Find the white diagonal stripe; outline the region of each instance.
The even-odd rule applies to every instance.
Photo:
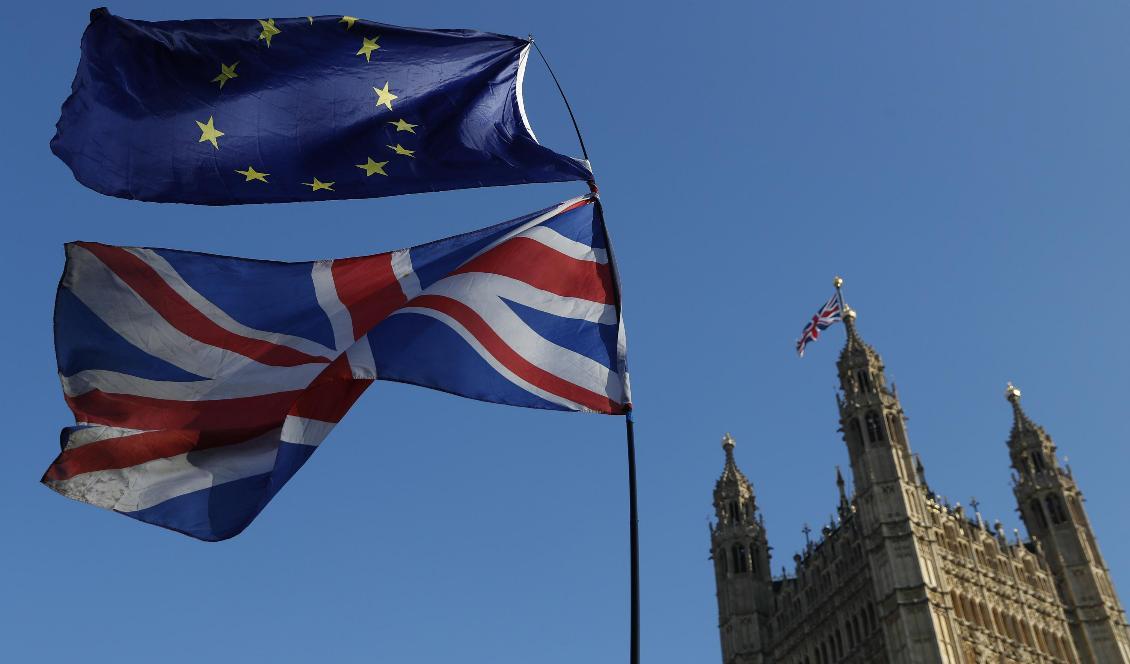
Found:
[[[591,410],[564,397],[553,394],[531,384],[515,374],[501,363],[460,323],[448,315],[430,308],[409,306],[396,311],[395,314],[417,314],[433,318],[448,326],[458,334],[497,372],[511,382],[525,390],[550,402],[558,404],[573,410],[584,411]]]
[[[444,296],[459,301],[474,310],[506,344],[534,365],[569,382],[593,392],[604,395],[617,402],[622,402],[622,384],[618,375],[604,365],[588,357],[547,340],[530,327],[501,298],[514,293],[516,301],[524,300],[557,309],[556,315],[575,314],[568,317],[584,319],[596,307],[607,307],[584,300],[573,299],[565,303],[565,298],[538,290],[522,282],[504,277],[479,273],[467,273],[441,280],[427,289],[424,294]],[[576,306],[577,311],[561,311],[562,304]]]
[[[574,259],[593,262],[606,265],[608,261],[607,252],[603,249],[595,248],[562,235],[555,230],[546,226],[535,226],[522,233],[520,237],[526,237],[537,241],[546,246]]]
[[[207,378],[236,378],[251,383],[260,382],[266,386],[283,379],[284,373],[295,372],[305,376],[310,370],[305,367],[278,367],[262,364],[241,354],[201,342],[179,331],[88,250],[73,244],[67,246],[69,256],[68,267],[61,286],[68,289],[110,328],[128,342],[146,353],[191,373]],[[326,363],[318,362],[309,366],[324,367]]]
[[[134,435],[148,431],[144,430],[96,425],[82,428],[78,428],[70,432],[66,443],[63,449],[68,450],[104,440]]]
[[[175,497],[228,482],[269,472],[273,469],[279,442],[280,429],[274,430],[243,443],[201,450],[150,461],[127,468],[95,471],[85,473],[63,480],[44,481],[48,486],[65,496],[101,507],[122,512],[142,510]]]
[[[142,248],[124,248],[155,270],[165,282],[194,307],[219,326],[235,334],[288,347],[310,355],[334,357],[334,350],[314,341],[282,333],[266,332],[249,327],[237,321],[190,286],[165,258],[150,249]]]
[[[464,265],[518,235],[560,214],[566,209],[584,200],[588,200],[590,196],[581,196],[561,203],[548,211],[536,217],[509,231],[465,260],[461,265]]]
[[[219,380],[177,381],[165,381],[148,379],[109,370],[83,370],[71,376],[60,376],[65,394],[71,398],[95,390],[110,394],[122,394],[169,400],[189,401],[212,400],[260,396],[265,394],[305,389],[325,368],[324,363],[290,368],[272,374],[266,382],[261,374],[245,372]]]
[[[446,277],[427,288],[426,294],[443,295],[461,300],[469,293],[475,296],[485,293],[492,297],[500,297],[555,316],[583,320],[594,323],[613,324],[617,323],[617,312],[615,306],[578,298],[560,295],[539,289],[515,278],[492,273],[468,272]]]

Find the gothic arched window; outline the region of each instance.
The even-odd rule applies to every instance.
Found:
[[[879,417],[877,413],[873,411],[869,411],[865,417],[865,421],[868,435],[868,440],[873,443],[877,442],[881,439],[882,429]]]
[[[1082,510],[1081,504],[1076,496],[1070,496],[1068,500],[1069,504],[1069,507],[1073,517],[1080,523],[1084,523],[1085,519]]]
[[[905,440],[902,427],[899,424],[897,416],[893,413],[888,413],[887,418],[888,429],[893,439],[900,443],[905,443]]]
[[[977,606],[980,618],[979,623],[982,627],[989,630],[993,629],[992,617],[988,610],[983,602],[978,602]]]
[[[716,555],[719,567],[722,574],[727,574],[728,572],[727,557],[725,549],[720,549]]]
[[[731,501],[729,507],[731,524],[735,524],[739,523],[740,519],[740,513],[737,501]]]
[[[850,429],[854,440],[860,445],[862,445],[864,441],[862,433],[862,429],[859,420],[855,418],[851,419]]]
[[[1047,528],[1048,524],[1041,505],[1039,499],[1034,499],[1030,501],[1029,507],[1037,524],[1041,528]]]
[[[734,562],[734,568],[736,573],[745,573],[748,568],[747,561],[748,559],[746,549],[744,545],[738,544],[733,548]]]
[[[1041,471],[1045,470],[1046,466],[1044,456],[1041,451],[1036,451],[1032,453],[1031,458],[1034,467],[1036,471]]]
[[[1056,639],[1061,656],[1065,659],[1069,660],[1067,643],[1066,642],[1062,635],[1057,635]]]
[[[1051,521],[1056,524],[1063,523],[1067,519],[1061,499],[1055,495],[1049,495],[1045,501]]]

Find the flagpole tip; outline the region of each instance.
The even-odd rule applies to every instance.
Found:
[[[839,276],[835,276],[833,282],[833,284],[836,289],[840,289],[842,287],[843,283],[843,279]]]

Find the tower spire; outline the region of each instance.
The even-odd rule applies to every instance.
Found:
[[[719,479],[716,488],[716,495],[721,491],[729,495],[738,495],[744,493],[742,489],[748,489],[748,493],[752,497],[752,490],[747,479],[736,464],[733,452],[737,442],[728,431],[723,437],[721,444],[725,454],[725,461],[722,475]]]
[[[1042,428],[1035,424],[1027,415],[1024,411],[1021,405],[1021,392],[1010,380],[1006,387],[1005,394],[1006,398],[1012,405],[1014,419],[1013,424],[1013,431],[1014,435],[1021,432],[1028,431],[1038,431],[1042,432]]]

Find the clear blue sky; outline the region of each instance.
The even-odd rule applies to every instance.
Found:
[[[117,2],[110,11],[133,18],[258,17],[345,13],[404,26],[473,28],[538,37],[568,90],[592,155],[623,273],[639,437],[644,661],[653,664],[719,661],[706,521],[726,430],[736,435],[738,461],[755,484],[779,568],[803,542],[801,523],[820,524],[835,507],[834,464],[847,465],[832,396],[842,329],[833,329],[799,361],[791,348],[803,322],[831,293],[831,277],[842,273],[864,337],[883,354],[910,418],[909,433],[935,490],[963,503],[976,494],[987,517],[1019,527],[1009,486],[1007,379],[1024,389],[1026,408],[1069,455],[1117,587],[1130,602],[1130,537],[1125,528],[1129,427],[1126,412],[1130,310],[1124,304],[1130,212],[1130,8],[1123,3],[804,3],[609,3],[454,2],[338,4],[204,0],[194,3]],[[5,10],[2,190],[5,234],[5,460],[1,465],[0,648],[9,660],[363,662],[621,663],[627,656],[627,530],[622,419],[507,409],[399,384],[374,384],[316,455],[245,533],[226,543],[205,544],[59,497],[36,482],[57,451],[57,430],[68,423],[51,346],[51,306],[67,239],[175,247],[251,257],[306,260],[398,248],[510,218],[582,192],[582,185],[542,185],[373,200],[214,209],[117,201],[81,188],[47,148],[60,105],[68,91],[90,2],[21,2]],[[540,62],[531,62],[526,93],[534,127],[545,143],[575,154],[573,130]]]

